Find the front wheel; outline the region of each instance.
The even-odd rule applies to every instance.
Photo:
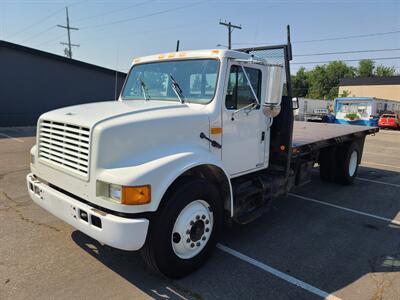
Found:
[[[217,188],[207,180],[194,178],[187,178],[179,181],[166,198],[155,219],[151,222],[147,239],[142,251],[145,260],[152,270],[172,278],[178,278],[187,275],[200,267],[207,259],[215,247],[218,237],[222,228],[223,214],[223,205]]]

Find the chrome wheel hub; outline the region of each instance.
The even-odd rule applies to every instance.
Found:
[[[207,202],[200,200],[195,200],[187,205],[180,213],[175,222],[171,238],[172,248],[177,256],[183,259],[189,259],[194,257],[204,249],[211,235],[213,227],[213,214]]]

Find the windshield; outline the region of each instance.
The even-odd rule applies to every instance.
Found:
[[[207,104],[213,99],[216,87],[219,67],[219,61],[214,59],[194,59],[190,60],[186,60],[166,61],[134,65],[129,74],[121,96],[122,100],[151,100],[180,101],[174,87],[173,78],[182,91],[182,95],[185,101],[192,103]]]
[[[372,110],[371,103],[363,102],[337,102],[336,118],[338,118],[339,119],[348,117],[346,116],[351,116],[353,115],[361,119],[368,119],[371,114],[372,114]]]

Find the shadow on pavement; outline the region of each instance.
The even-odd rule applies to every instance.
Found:
[[[385,181],[392,183],[399,184],[400,186],[400,172],[398,172],[387,170],[374,168],[363,166],[359,166],[358,171],[358,177],[374,180]]]
[[[221,242],[231,248],[329,293],[335,294],[344,290],[351,295],[357,295],[360,285],[359,280],[363,279],[362,295],[367,297],[378,291],[391,280],[398,280],[386,277],[400,272],[400,226],[365,216],[306,201],[289,196],[277,200],[272,211],[248,225],[226,228]],[[179,298],[168,290],[168,286],[189,298],[202,298],[187,289],[177,286],[176,282],[152,274],[146,267],[138,252],[126,252],[102,245],[79,231],[74,231],[71,238],[84,250],[109,268],[152,297],[158,299],[165,299],[166,294],[173,299]],[[400,189],[392,187],[384,187],[393,190],[386,199],[381,199],[380,195],[387,192],[380,186],[357,182],[353,185],[343,187],[333,184],[323,182],[318,179],[319,174],[314,174],[314,182],[295,190],[295,193],[344,206],[362,211],[382,207],[386,210],[376,212],[376,216],[385,213],[387,218],[393,217],[400,212],[400,203],[396,196]],[[240,290],[262,290],[277,289],[278,285],[272,285],[257,273],[258,269],[251,266],[250,270],[226,265],[227,261],[220,261],[222,265],[212,267],[214,272],[224,272],[232,267],[241,279],[241,285],[234,287]],[[395,172],[362,167],[360,175],[373,179],[392,178],[400,175]],[[197,282],[200,273],[189,276],[189,287],[192,281]],[[244,278],[253,276],[257,278],[244,286]],[[278,299],[289,299],[288,295],[279,290]],[[223,277],[215,284],[222,287],[228,279]],[[288,284],[279,279],[278,284]],[[300,288],[290,285],[300,291]],[[312,294],[306,293],[310,298]]]
[[[74,231],[71,235],[74,242],[85,251],[97,259],[106,266],[121,276],[154,299],[184,299],[174,294],[177,293],[185,297],[198,298],[198,297],[191,295],[189,291],[184,290],[171,280],[154,274],[147,268],[143,260],[139,251],[125,251],[117,249],[101,244],[90,237],[79,231]]]
[[[32,137],[36,136],[36,127],[31,126],[33,127],[0,127],[0,139],[6,139],[11,137],[13,138]]]

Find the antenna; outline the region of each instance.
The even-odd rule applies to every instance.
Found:
[[[292,53],[291,36],[290,29],[290,25],[287,25],[287,36],[288,52],[288,58],[291,62],[292,58],[293,60]]]
[[[68,46],[68,49],[64,49],[66,50],[65,52],[66,56],[72,59],[72,47],[80,47],[80,45],[78,44],[73,44],[71,43],[70,30],[79,30],[79,28],[74,27],[70,27],[69,18],[68,7],[66,7],[66,18],[67,24],[66,26],[62,25],[57,25],[57,27],[61,27],[62,28],[67,29],[68,41],[68,43],[62,42],[60,42],[60,44]]]

